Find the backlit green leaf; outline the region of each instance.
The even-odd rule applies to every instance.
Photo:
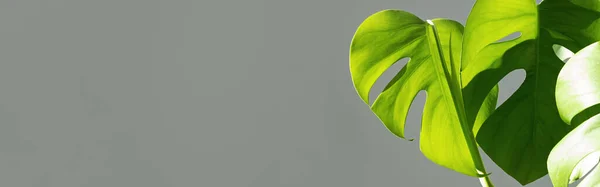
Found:
[[[563,138],[550,153],[547,163],[550,177],[555,187],[565,187],[581,177],[597,164],[600,154],[600,62],[600,43],[594,43],[576,53],[568,62],[561,71],[558,77],[556,88],[556,96],[557,106],[563,120],[577,127]],[[583,187],[588,187],[600,185],[600,172],[597,167],[589,174],[582,181],[578,186]],[[584,121],[580,125],[578,121]]]
[[[470,107],[476,109],[467,116],[463,102],[460,77],[463,26],[457,22],[445,19],[435,19],[427,22],[407,12],[398,10],[385,10],[370,16],[360,25],[353,38],[350,50],[350,69],[353,82],[357,92],[364,102],[369,104],[369,93],[376,80],[391,66],[402,58],[411,58],[408,62],[388,84],[372,105],[371,109],[388,129],[397,136],[404,138],[404,128],[407,114],[412,101],[419,91],[426,90],[427,98],[423,112],[420,137],[420,149],[427,158],[442,166],[470,176],[479,176],[483,174],[483,166],[479,156],[472,129],[477,130],[496,104],[497,89],[486,93],[487,99],[482,107]]]

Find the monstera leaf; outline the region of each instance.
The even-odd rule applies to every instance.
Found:
[[[463,94],[466,107],[477,107],[480,103],[485,102],[485,96],[502,78],[514,70],[523,69],[527,73],[524,82],[513,95],[489,116],[477,134],[477,141],[486,154],[508,174],[524,185],[532,182],[547,174],[546,160],[550,151],[558,141],[573,128],[562,121],[559,115],[554,96],[556,79],[561,68],[564,64],[554,51],[560,45],[574,52],[600,39],[600,30],[597,0],[545,0],[538,6],[534,0],[477,0],[467,20],[464,35],[464,46],[462,70],[462,82],[465,86]],[[515,34],[520,36],[513,39],[509,37]]]
[[[600,43],[595,43],[578,52],[571,58],[561,71],[558,77],[556,88],[556,98],[558,109],[563,120],[573,126],[577,126],[574,130],[567,134],[556,146],[552,151],[547,162],[550,177],[555,187],[564,187],[578,179],[588,172],[599,161],[600,149]],[[598,167],[584,178],[578,186],[582,187],[600,186],[600,172]]]
[[[359,26],[352,41],[350,51],[350,69],[353,82],[356,90],[365,103],[369,104],[369,93],[376,80],[391,66],[399,60],[405,58],[411,58],[408,62],[387,85],[371,106],[371,110],[393,134],[405,139],[404,130],[406,117],[412,101],[419,91],[424,90],[428,93],[423,113],[420,140],[420,149],[427,158],[440,165],[467,175],[481,177],[486,174],[478,150],[474,137],[473,129],[477,130],[490,112],[495,108],[497,96],[497,90],[493,89],[484,94],[487,98],[477,107],[467,115],[463,101],[461,79],[460,75],[463,27],[460,23],[445,19],[437,19],[425,21],[407,12],[398,10],[384,10],[370,16]]]

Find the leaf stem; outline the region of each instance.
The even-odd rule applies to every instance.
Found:
[[[483,187],[494,187],[493,182],[492,184],[490,177],[489,179],[489,175],[485,175],[484,177],[480,177],[479,179],[482,186]]]

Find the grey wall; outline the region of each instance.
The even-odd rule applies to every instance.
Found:
[[[437,166],[424,158],[418,149],[418,142],[408,142],[391,135],[359,99],[351,84],[348,69],[348,47],[355,29],[370,14],[383,9],[403,9],[427,19],[443,16],[464,22],[473,0],[239,0],[97,0],[21,0],[0,2],[0,186],[23,187],[273,187],[377,187],[392,186],[415,187],[452,186],[459,187],[478,186],[477,180]],[[419,97],[409,117],[408,136],[418,137],[420,113],[424,99]],[[519,186],[486,159],[497,187]],[[503,80],[501,99],[505,99],[518,85],[522,78],[517,75]],[[529,186],[550,186],[548,178],[544,178]]]

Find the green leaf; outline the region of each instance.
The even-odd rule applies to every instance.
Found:
[[[573,1],[561,0],[546,0],[538,6],[534,0],[477,0],[468,18],[464,34],[464,45],[462,71],[462,82],[465,87],[463,91],[466,106],[475,107],[482,103],[488,91],[510,72],[520,69],[526,70],[526,78],[516,92],[511,96],[489,116],[477,134],[477,141],[481,147],[497,165],[523,185],[533,182],[547,174],[546,160],[550,151],[558,141],[573,128],[561,121],[555,102],[554,93],[556,79],[560,70],[564,64],[554,51],[556,45],[563,46],[572,51],[577,51],[600,38],[600,29],[597,25],[599,16],[598,11],[591,10],[594,6],[583,7],[574,3],[591,2],[590,0]],[[499,41],[514,33],[520,33],[519,37],[506,41]],[[475,110],[467,108],[467,112]],[[565,58],[562,52],[560,57]]]
[[[410,106],[417,93],[424,90],[428,93],[422,118],[420,138],[420,149],[425,156],[435,163],[458,172],[471,176],[480,176],[485,174],[474,137],[472,129],[477,129],[495,107],[497,94],[497,90],[493,90],[488,96],[484,106],[476,108],[482,112],[471,112],[472,116],[467,117],[463,105],[460,80],[460,58],[462,47],[463,26],[455,21],[444,19],[436,19],[426,22],[408,12],[397,10],[384,10],[370,16],[360,25],[355,34],[350,47],[350,70],[353,82],[357,92],[364,102],[369,104],[369,93],[376,80],[391,66],[402,58],[411,58],[408,62],[388,84],[372,105],[371,109],[387,128],[394,134],[405,139],[404,130],[406,118]]]
[[[587,177],[594,176],[594,177],[584,179],[578,186],[586,187],[589,186],[594,186],[590,184],[593,184],[596,180],[593,179],[598,173],[595,169],[592,173],[588,174],[589,170],[590,171],[595,167],[598,162],[600,158],[600,152],[595,152],[586,156],[584,159],[580,160],[573,170],[569,178],[569,182],[570,184],[582,178],[587,175],[588,173]],[[589,185],[584,185],[587,184]]]
[[[578,125],[575,129],[566,135],[552,150],[547,161],[548,169],[551,180],[555,187],[565,187],[581,177],[591,169],[597,163],[600,156],[600,43],[597,42],[588,46],[575,54],[564,67],[559,74],[556,86],[556,96],[557,106],[563,120],[573,125]],[[600,172],[596,167],[578,186],[586,187],[600,185]],[[580,125],[578,121],[584,121]]]

